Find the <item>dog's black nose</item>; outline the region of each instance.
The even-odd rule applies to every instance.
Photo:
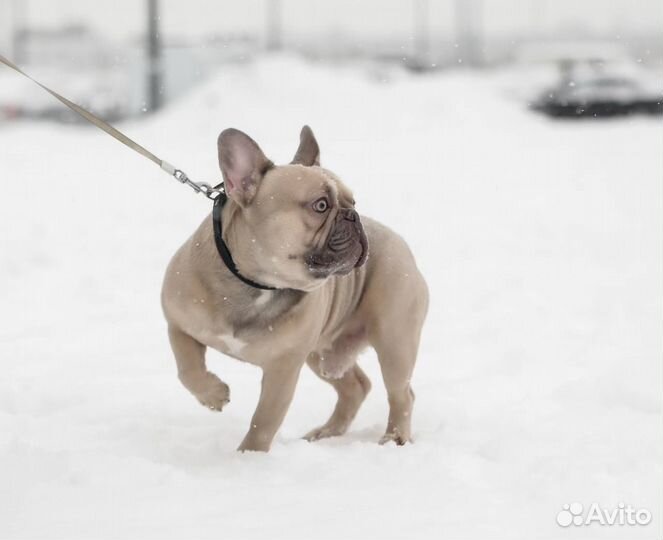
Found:
[[[342,212],[344,213],[343,218],[349,221],[354,222],[358,220],[358,216],[356,211],[353,209],[343,209]]]

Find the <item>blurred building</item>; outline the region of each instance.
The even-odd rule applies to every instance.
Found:
[[[250,0],[238,1],[194,0],[184,3],[161,0],[157,25],[152,25],[159,45],[159,91],[165,101],[174,99],[228,62],[246,62],[267,51],[291,51],[319,61],[364,61],[393,64],[419,71],[457,67],[485,68],[515,61],[539,61],[554,50],[601,50],[605,56],[613,50],[643,65],[663,69],[663,38],[655,22],[660,19],[663,25],[663,13],[654,0],[642,0],[637,9],[625,0],[615,0],[608,5],[601,0],[585,0],[580,2],[539,0],[334,0]],[[40,77],[56,82],[62,93],[108,117],[119,118],[145,111],[148,104],[148,74],[156,68],[148,53],[147,2],[124,0],[100,4],[77,0],[6,0],[0,3],[0,21],[3,50]],[[15,95],[15,112],[30,110],[24,96]],[[0,106],[7,108],[7,96],[12,89],[0,90]]]

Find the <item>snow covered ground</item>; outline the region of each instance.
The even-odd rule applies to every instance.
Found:
[[[334,401],[333,391],[305,370],[294,402],[270,454],[236,453],[258,397],[260,371],[212,352],[208,364],[231,386],[232,402],[220,415],[203,409],[178,383],[159,305],[160,281],[170,256],[210,210],[208,202],[169,179],[152,164],[92,128],[43,124],[0,125],[0,368],[0,539],[153,538],[387,539],[394,538],[504,539],[657,538],[661,530],[661,380],[663,161],[661,120],[637,117],[593,122],[554,122],[528,112],[515,96],[516,73],[451,73],[416,77],[397,72],[317,66],[289,58],[270,58],[245,67],[229,67],[211,83],[148,121],[120,126],[139,141],[198,180],[217,181],[216,135],[229,125],[248,131],[275,162],[290,161],[303,123],[311,124],[322,147],[322,160],[353,188],[360,210],[399,230],[411,244],[431,289],[432,303],[415,374],[414,445],[378,447],[388,408],[375,357],[369,352],[360,361],[375,384],[347,437],[309,444],[298,437],[327,418]],[[558,526],[555,519],[563,504],[575,501],[615,508],[620,501],[652,512],[648,526]]]

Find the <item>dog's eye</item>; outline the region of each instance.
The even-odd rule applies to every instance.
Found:
[[[326,212],[329,208],[329,204],[328,200],[324,197],[322,197],[318,199],[313,203],[313,210],[319,213],[323,213]]]

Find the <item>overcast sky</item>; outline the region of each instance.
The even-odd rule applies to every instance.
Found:
[[[490,34],[530,31],[534,32],[559,28],[585,28],[599,32],[614,33],[640,31],[659,31],[663,26],[663,0],[483,0],[483,29]],[[282,0],[285,32],[291,36],[310,34],[328,35],[341,32],[367,39],[389,36],[408,38],[412,30],[412,0]],[[8,42],[12,5],[21,3],[31,24],[42,27],[59,26],[64,23],[83,23],[105,33],[110,37],[123,39],[137,36],[145,27],[145,0],[0,0],[0,31]],[[171,37],[242,31],[261,33],[264,26],[266,0],[161,0],[163,33]],[[453,38],[454,0],[429,0],[431,34],[445,38]]]

